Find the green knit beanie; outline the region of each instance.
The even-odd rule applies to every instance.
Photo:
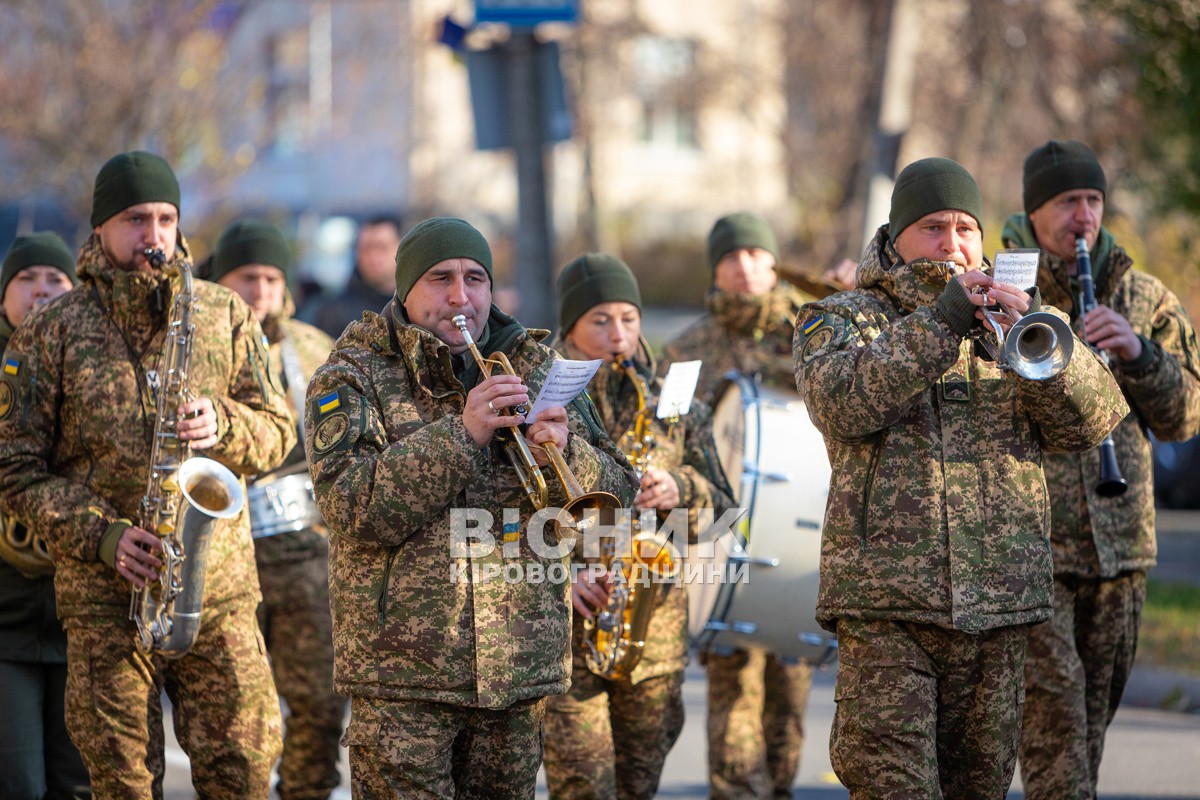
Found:
[[[462,219],[446,217],[437,217],[422,221],[409,231],[400,242],[396,256],[396,296],[403,303],[414,284],[434,265],[444,260],[455,258],[464,258],[474,260],[484,267],[490,279],[493,275],[492,256],[488,243],[477,229]]]
[[[635,277],[629,267],[617,257],[604,253],[589,253],[578,257],[569,263],[558,276],[557,287],[560,306],[559,319],[559,333],[564,336],[587,311],[598,304],[609,302],[627,302],[641,310],[642,306],[639,288]]]
[[[57,268],[67,276],[73,285],[77,283],[75,268],[76,259],[62,239],[55,232],[41,232],[16,237],[3,262],[3,266],[0,272],[0,299],[2,299],[9,283],[20,271],[33,266],[49,266]]]
[[[715,272],[717,265],[726,254],[736,249],[747,248],[756,248],[764,250],[772,254],[777,262],[779,261],[779,250],[775,236],[767,222],[756,214],[742,211],[719,218],[711,229],[708,239],[708,256],[711,269]]]
[[[114,156],[100,170],[96,178],[93,197],[93,208],[90,221],[93,228],[98,226],[126,208],[146,202],[167,202],[180,209],[180,187],[171,166],[161,157],[144,151],[133,151]]]
[[[214,282],[237,268],[250,264],[259,264],[276,267],[287,276],[291,263],[291,251],[283,235],[275,226],[265,222],[249,220],[235,222],[228,226],[221,235],[213,254],[211,270],[208,279]]]
[[[1025,158],[1023,178],[1023,200],[1026,213],[1034,211],[1056,195],[1075,189],[1095,189],[1106,195],[1107,187],[1105,174],[1094,152],[1084,143],[1072,140],[1062,141],[1051,140],[1033,151]]]
[[[893,189],[889,222],[889,235],[893,243],[908,226],[929,214],[946,210],[962,211],[972,216],[982,227],[983,200],[981,192],[976,182],[966,169],[953,160],[944,158],[926,158],[909,164],[898,176]]]

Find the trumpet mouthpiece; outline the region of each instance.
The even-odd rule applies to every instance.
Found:
[[[464,315],[457,315],[452,318],[452,322],[457,328],[464,329],[466,326],[466,319]]]

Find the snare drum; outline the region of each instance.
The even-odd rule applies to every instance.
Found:
[[[837,640],[817,624],[815,614],[818,590],[821,534],[831,472],[823,437],[810,420],[802,400],[795,392],[761,385],[749,377],[730,372],[713,413],[713,435],[719,457],[739,505],[747,513],[733,529],[709,531],[688,549],[689,634],[700,650],[760,648],[788,658],[802,658],[819,664],[833,654]]]
[[[323,523],[323,519],[316,504],[312,481],[306,467],[302,471],[257,481],[247,489],[247,499],[251,521],[252,538],[260,538],[307,529]]]

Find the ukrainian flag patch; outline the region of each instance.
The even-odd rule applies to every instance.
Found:
[[[321,413],[327,413],[337,409],[341,403],[339,393],[335,391],[317,399],[318,409]]]
[[[808,321],[802,328],[802,333],[806,336],[810,334],[824,322],[824,315],[820,314]]]
[[[13,357],[5,358],[4,367],[4,373],[7,375],[17,376],[20,372],[21,364],[20,359]]]

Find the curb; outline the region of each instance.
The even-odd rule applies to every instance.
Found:
[[[1143,708],[1150,708],[1188,713],[1200,714],[1200,675],[1191,675],[1135,664],[1122,697],[1122,704]]]

